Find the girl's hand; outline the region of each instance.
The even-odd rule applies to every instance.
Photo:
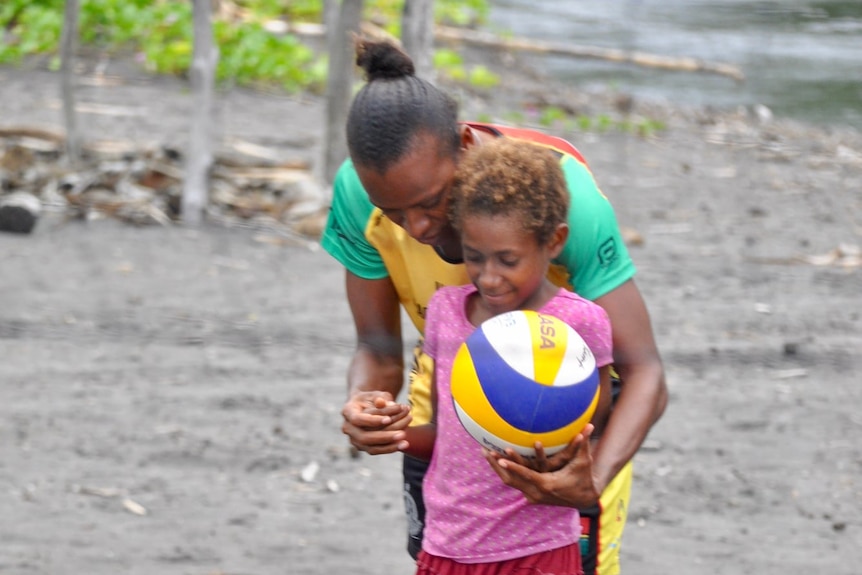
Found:
[[[535,458],[530,460],[512,452],[505,455],[487,450],[483,451],[486,459],[505,484],[522,491],[529,502],[579,508],[594,505],[598,500],[600,493],[596,486],[596,482],[592,472],[592,460],[589,438],[594,426],[588,425],[564,450],[548,458],[539,444]]]

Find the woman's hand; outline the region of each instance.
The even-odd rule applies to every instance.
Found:
[[[356,393],[343,405],[342,414],[344,421],[341,429],[350,439],[351,444],[357,449],[373,455],[393,453],[405,448],[405,435],[404,430],[412,420],[409,406],[393,402],[392,395],[386,392],[373,391]]]

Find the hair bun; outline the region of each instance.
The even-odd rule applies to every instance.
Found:
[[[401,49],[389,41],[377,41],[361,39],[356,42],[356,64],[365,71],[366,79],[369,82],[379,79],[391,79],[415,75],[415,69],[412,59]]]

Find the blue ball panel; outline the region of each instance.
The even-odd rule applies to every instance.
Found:
[[[488,401],[501,418],[514,427],[532,433],[544,433],[553,431],[571,423],[590,407],[598,385],[598,372],[594,372],[582,382],[567,386],[551,386],[540,384],[510,368],[479,330],[466,340],[476,373]],[[537,414],[542,414],[538,421]]]

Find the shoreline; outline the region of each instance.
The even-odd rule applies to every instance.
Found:
[[[458,100],[461,118],[532,127],[574,142],[597,172],[600,187],[609,188],[596,157],[608,146],[632,148],[658,146],[683,148],[707,143],[712,146],[753,153],[753,157],[764,162],[804,161],[811,168],[841,165],[862,166],[862,133],[852,127],[838,128],[808,124],[791,119],[777,118],[765,107],[721,109],[671,105],[665,102],[642,101],[610,89],[589,92],[551,82],[537,70],[523,67],[511,54],[498,50],[469,48],[465,52],[467,65],[482,64],[496,72],[507,70],[499,87],[478,90],[440,77],[436,82]],[[210,218],[230,225],[251,226],[298,243],[316,240],[324,220],[330,192],[321,179],[325,101],[322,95],[219,87],[214,100],[213,152],[218,158],[258,165],[283,165],[306,166],[303,181],[295,185],[264,182],[264,197],[246,201],[248,179],[227,177],[227,191],[217,193],[223,182],[212,182],[208,213]],[[189,82],[179,77],[150,75],[129,59],[102,61],[82,59],[77,83],[78,123],[84,145],[90,144],[90,157],[79,171],[90,175],[118,157],[127,161],[121,169],[127,176],[138,160],[163,163],[167,154],[173,175],[183,173],[182,155],[188,146],[192,100]],[[64,151],[57,144],[63,133],[58,74],[34,67],[0,67],[0,99],[9,110],[0,120],[0,131],[34,127],[54,135],[53,154],[40,154],[38,170],[44,175],[58,173],[80,178],[64,163]],[[21,185],[31,186],[24,190],[59,207],[66,204],[56,180],[27,180],[19,174],[10,178],[7,169],[2,195]],[[178,219],[169,206],[176,202],[182,180],[176,180],[171,190],[156,190],[156,214],[142,214],[136,208],[129,218],[134,224],[165,222]],[[279,206],[275,218],[261,217],[273,205]],[[606,172],[617,173],[613,158],[608,158]],[[612,178],[610,188],[622,185]],[[91,210],[78,216],[99,215]],[[0,135],[0,151],[5,139]]]
[[[759,132],[767,139],[819,139],[830,145],[843,144],[862,154],[862,131],[852,126],[823,125],[777,116],[764,106],[711,107],[676,104],[664,101],[643,99],[609,88],[586,90],[556,82],[534,69],[527,69],[513,56],[503,51],[465,47],[465,64],[487,66],[501,77],[501,85],[488,89],[473,88],[441,78],[436,81],[459,101],[462,118],[490,117],[495,122],[521,125],[559,134],[598,134],[619,129],[623,123],[641,120],[654,121],[664,126],[650,130],[658,135],[674,130],[709,132],[709,126],[723,124],[734,134],[752,136]],[[77,92],[80,119],[86,139],[138,138],[149,131],[149,142],[169,143],[182,131],[190,90],[188,81],[178,77],[149,74],[132,61],[120,58],[103,61],[80,59]],[[310,93],[287,94],[277,90],[220,86],[216,92],[216,133],[223,138],[252,134],[262,142],[297,149],[309,148],[315,136],[313,123],[321,118],[325,102],[321,95]],[[32,64],[17,67],[0,65],[0,98],[9,108],[0,120],[2,128],[31,125],[51,130],[63,130],[59,102],[60,74]],[[252,116],[239,108],[263,105],[262,117],[281,107],[284,114],[315,112],[311,120],[290,126],[301,130],[283,138],[268,120],[247,123]],[[612,125],[579,130],[577,116],[609,119]],[[540,119],[542,107],[557,108],[567,116],[549,123]],[[151,109],[163,112],[164,123],[145,119]],[[233,111],[244,117],[240,122],[233,119]],[[137,99],[133,94],[135,88],[143,92]],[[29,91],[38,98],[23,96]]]
[[[118,213],[133,225],[179,223],[175,205],[182,188],[183,155],[188,145],[192,100],[188,82],[181,78],[149,75],[128,59],[106,62],[83,61],[77,88],[79,129],[90,157],[76,173],[63,161],[59,74],[38,69],[0,67],[0,98],[10,111],[0,120],[0,152],[17,138],[1,134],[17,128],[36,128],[54,135],[52,143],[36,145],[36,160],[14,172],[7,166],[1,197],[20,188],[47,203],[49,210],[69,212],[73,217],[93,218]],[[706,155],[719,148],[737,156],[740,166],[728,165],[721,169],[729,176],[752,170],[768,170],[770,164],[800,162],[812,170],[862,168],[862,133],[852,128],[836,129],[775,117],[765,108],[710,109],[636,100],[628,95],[609,90],[586,92],[546,81],[537,70],[523,69],[504,52],[469,49],[469,58],[497,70],[508,66],[509,72],[497,88],[477,90],[439,78],[438,83],[459,101],[461,118],[532,127],[569,140],[584,153],[604,191],[612,196],[627,186],[637,186],[632,169],[628,180],[619,177],[620,161],[628,165],[649,150],[703,148]],[[214,100],[214,170],[206,217],[229,226],[248,227],[275,237],[274,241],[304,245],[317,240],[326,216],[330,191],[321,180],[325,99],[313,93],[288,94],[244,88],[219,89]],[[172,184],[142,191],[153,200],[142,209],[139,195],[129,201],[117,198],[119,189],[107,188],[114,197],[97,194],[70,202],[61,188],[62,180],[104,177],[104,169],[119,171],[127,180],[142,163],[161,173],[167,165]],[[230,170],[233,163],[260,166],[302,166],[295,183],[279,183],[282,174],[276,169],[255,182]],[[691,158],[682,169],[697,171],[698,158]],[[542,115],[548,108],[558,113],[548,122]],[[28,168],[35,168],[40,177],[24,176]],[[627,216],[625,205],[618,208]]]

